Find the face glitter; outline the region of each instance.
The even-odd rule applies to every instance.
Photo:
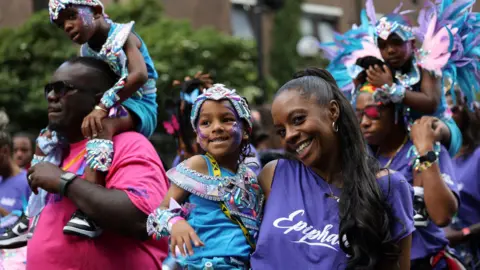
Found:
[[[94,18],[93,13],[90,7],[84,6],[80,6],[77,8],[78,16],[82,21],[82,25],[85,29],[89,30],[90,29],[94,29]]]

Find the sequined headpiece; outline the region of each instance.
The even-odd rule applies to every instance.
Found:
[[[403,15],[399,14],[392,13],[383,17],[376,23],[375,30],[377,36],[386,41],[390,35],[394,33],[398,35],[404,41],[414,40],[415,38],[412,26],[406,19]]]
[[[50,0],[49,3],[49,9],[50,19],[52,22],[57,19],[60,13],[63,9],[67,8],[68,5],[79,5],[90,6],[94,7],[97,6],[101,6],[102,8],[102,12],[104,12],[104,7],[102,3],[98,0]]]
[[[196,126],[195,126],[202,104],[207,100],[216,100],[214,101],[226,100],[230,101],[237,113],[240,118],[246,121],[248,125],[248,130],[250,134],[253,126],[251,112],[245,99],[237,94],[235,91],[227,88],[222,84],[216,84],[209,88],[201,95],[197,97],[193,105],[190,119],[193,129],[196,130]]]

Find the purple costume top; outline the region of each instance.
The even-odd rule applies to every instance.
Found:
[[[251,258],[252,269],[345,269],[348,257],[339,246],[339,215],[338,202],[330,196],[329,185],[311,169],[297,160],[278,160],[273,179],[270,195],[264,210],[264,218],[261,226],[256,250]],[[397,241],[411,234],[414,229],[413,221],[412,188],[401,174],[394,173],[387,176],[381,177],[378,181],[381,189],[393,211],[394,221],[391,228],[392,238]],[[336,196],[340,196],[341,190],[331,186],[332,191]]]

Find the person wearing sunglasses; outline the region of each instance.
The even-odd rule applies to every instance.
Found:
[[[452,113],[452,116],[461,130],[463,138],[463,144],[459,152],[453,161],[459,186],[460,197],[461,201],[459,209],[451,225],[445,228],[446,235],[450,242],[464,262],[471,269],[480,269],[480,164],[480,109],[476,103],[469,103],[465,97],[459,89],[455,89],[454,96],[451,91],[447,92],[447,103]]]
[[[362,133],[371,149],[381,166],[402,173],[414,189],[415,229],[413,233],[411,252],[411,269],[450,269],[447,265],[461,265],[459,261],[453,258],[446,249],[448,241],[441,227],[448,226],[457,210],[459,197],[451,159],[445,147],[436,141],[435,128],[439,120],[433,117],[425,116],[415,121],[409,133],[401,105],[395,104],[383,94],[383,90],[361,80],[362,76],[359,76],[353,102]],[[366,69],[376,61],[365,61],[361,63]]]
[[[27,261],[28,269],[135,269],[139,267],[146,269],[160,269],[162,260],[166,258],[168,250],[167,241],[159,241],[147,240],[146,228],[147,214],[160,204],[168,189],[168,183],[163,166],[155,150],[147,138],[140,133],[132,131],[118,134],[113,137],[115,153],[104,185],[99,185],[86,174],[88,140],[82,133],[82,122],[98,102],[104,92],[112,86],[118,79],[108,64],[101,60],[89,57],[78,57],[64,63],[55,72],[45,90],[48,106],[48,127],[64,139],[61,143],[63,148],[60,167],[48,162],[40,162],[30,168],[27,177],[31,189],[35,194],[42,190],[48,192],[45,207],[33,221],[34,232],[27,246]],[[65,224],[77,209],[84,213],[95,223],[101,225],[103,232],[101,236],[93,239],[63,233]]]

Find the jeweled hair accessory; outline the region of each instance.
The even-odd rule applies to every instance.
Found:
[[[401,15],[395,14],[389,14],[389,15],[382,17],[378,22],[376,26],[376,35],[382,39],[387,40],[390,35],[394,33],[398,35],[403,41],[414,40],[415,38],[413,28],[407,24],[407,22],[403,19]]]
[[[193,129],[196,130],[196,121],[200,111],[200,109],[205,100],[216,100],[214,101],[226,100],[230,101],[234,107],[239,117],[247,122],[248,126],[249,134],[251,131],[253,126],[252,121],[251,112],[247,103],[245,99],[237,94],[234,90],[227,88],[222,84],[215,84],[210,88],[206,90],[203,94],[197,97],[193,105],[190,119]]]
[[[50,20],[53,21],[57,19],[60,13],[63,9],[67,8],[68,5],[82,5],[95,7],[96,6],[101,6],[102,8],[102,12],[104,12],[104,7],[102,3],[98,0],[50,0],[49,3],[49,8]]]

